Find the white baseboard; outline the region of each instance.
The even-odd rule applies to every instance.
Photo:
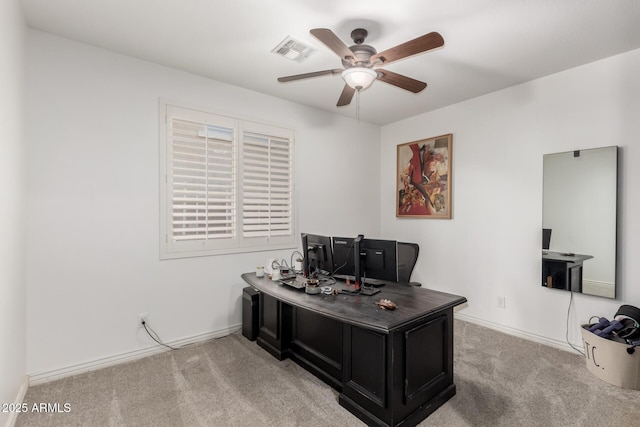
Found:
[[[20,405],[24,402],[24,398],[27,392],[29,385],[29,377],[25,375],[25,378],[21,386],[18,391],[16,398],[14,402],[16,405]],[[14,427],[18,417],[19,413],[15,411],[11,411],[7,420],[4,427]]]
[[[133,361],[170,350],[169,348],[159,345],[155,346],[94,360],[66,367],[53,370],[34,373],[28,375],[28,385],[35,385],[44,383],[87,372],[103,368]],[[201,342],[226,336],[236,332],[241,329],[241,324],[220,330],[209,332],[165,343],[173,347],[178,347]]]
[[[454,317],[467,322],[476,324],[481,326],[524,339],[556,348],[576,354],[580,354],[566,342],[552,339],[534,334],[524,331],[508,327],[471,316],[457,312],[458,313],[454,313]],[[582,343],[578,344],[574,344],[577,348],[582,348]]]
[[[596,281],[585,279],[583,279],[582,292],[592,295],[614,298],[615,296],[615,284],[610,282]]]
[[[159,345],[90,361],[58,369],[30,374],[19,391],[16,402],[21,404],[29,386],[40,384],[91,371],[132,361],[164,352],[170,349]],[[514,336],[574,353],[577,353],[568,343],[541,336],[513,328],[508,327],[471,316],[456,311],[455,318],[485,327]],[[166,344],[177,347],[223,337],[236,332],[241,329],[241,324],[224,329],[205,333],[169,342]],[[16,421],[10,417],[7,427],[12,427]]]

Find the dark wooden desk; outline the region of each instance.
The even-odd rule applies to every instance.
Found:
[[[241,276],[247,283],[260,291],[258,344],[280,360],[290,358],[340,392],[339,403],[369,425],[416,425],[455,394],[453,379],[453,307],[466,302],[464,297],[407,285],[389,284],[381,288],[381,292],[372,296],[338,294],[334,295],[308,295],[302,291],[272,281],[267,278],[257,278],[254,273],[246,273]],[[391,299],[398,307],[395,311],[382,310],[374,303],[382,298]],[[336,287],[345,287],[340,282]]]
[[[582,278],[583,262],[594,257],[590,255],[562,253],[544,250],[542,257],[542,286],[552,288],[568,290],[575,292],[582,292]]]

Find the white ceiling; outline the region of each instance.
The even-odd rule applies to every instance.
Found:
[[[382,125],[640,47],[640,1],[634,0],[235,0],[21,0],[26,20],[30,27],[79,41],[346,116],[356,117],[356,99],[347,107],[335,107],[344,84],[340,76],[329,76],[278,84],[277,77],[342,67],[339,57],[308,33],[311,28],[330,28],[347,44],[351,46],[350,32],[358,26],[370,31],[366,43],[382,51],[432,31],[440,32],[446,42],[443,48],[389,64],[386,69],[429,83],[428,87],[417,95],[379,81],[359,96],[359,119]],[[301,64],[270,53],[288,35],[313,46],[316,51]]]

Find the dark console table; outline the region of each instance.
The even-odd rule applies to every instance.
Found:
[[[594,257],[590,255],[574,254],[548,251],[543,251],[542,260],[542,286],[552,288],[568,290],[575,292],[582,292],[582,274],[584,261]]]
[[[257,278],[255,273],[246,273],[241,276],[248,284],[260,291],[258,345],[280,360],[290,358],[340,392],[339,404],[369,425],[402,426],[416,425],[457,393],[453,377],[453,308],[467,301],[464,297],[402,284],[386,284],[377,295],[308,295],[302,291],[274,282],[267,278]],[[392,311],[381,309],[374,303],[383,298],[392,300],[399,307]],[[334,288],[346,287],[343,283],[337,283]]]

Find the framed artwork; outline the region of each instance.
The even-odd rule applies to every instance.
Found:
[[[396,198],[396,217],[438,218],[451,219],[451,174],[452,134],[444,135],[397,145],[397,175]]]

